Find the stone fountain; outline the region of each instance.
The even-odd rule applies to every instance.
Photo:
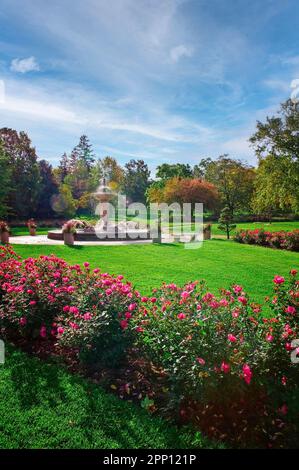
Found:
[[[151,240],[149,227],[140,228],[138,223],[131,221],[122,221],[117,223],[111,220],[110,219],[111,200],[117,197],[117,193],[113,192],[110,187],[106,184],[106,178],[103,178],[101,184],[92,196],[97,202],[95,214],[99,216],[99,219],[95,226],[92,225],[80,220],[74,220],[76,227],[75,241],[80,241],[103,242],[108,241],[115,242],[134,241],[139,242],[142,240]],[[48,239],[63,240],[63,235],[62,230],[54,230],[48,232]]]

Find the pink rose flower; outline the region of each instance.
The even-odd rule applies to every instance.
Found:
[[[285,282],[285,278],[281,276],[277,275],[276,275],[273,280],[274,283],[278,285],[283,283]]]
[[[237,338],[233,335],[232,334],[228,334],[228,337],[227,337],[229,341],[233,343],[237,342]]]
[[[181,312],[181,314],[180,312],[177,316],[177,318],[181,320],[186,318],[186,315],[185,314]]]
[[[128,327],[128,321],[126,320],[121,320],[120,323],[121,328],[124,330]]]
[[[222,372],[226,374],[230,372],[230,365],[227,363],[223,361],[220,368]]]
[[[285,310],[286,313],[292,314],[292,315],[296,313],[296,311],[295,307],[291,306],[288,306]]]
[[[196,360],[199,364],[203,366],[204,364],[205,366],[206,361],[202,358],[198,357],[197,359],[196,357]]]
[[[47,334],[47,331],[45,326],[42,326],[40,329],[40,336],[43,338],[45,338]]]
[[[244,305],[248,304],[247,303],[247,299],[243,296],[239,296],[238,299],[238,301]]]
[[[251,381],[253,375],[251,370],[249,366],[250,365],[244,364],[242,368],[243,372],[243,377],[246,383],[249,385]]]

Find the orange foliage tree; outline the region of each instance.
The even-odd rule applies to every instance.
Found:
[[[201,179],[193,178],[194,179],[188,178],[184,179],[175,177],[166,182],[163,193],[163,202],[171,203],[176,202],[180,204],[187,203],[204,203],[204,209],[215,210],[219,203],[219,198],[217,190],[213,184]]]

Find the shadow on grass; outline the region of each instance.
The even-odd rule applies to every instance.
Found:
[[[101,446],[103,448],[115,447],[120,448],[190,448],[196,446],[202,446],[202,438],[195,437],[195,433],[178,429],[159,418],[151,416],[143,410],[135,405],[122,401],[116,397],[103,391],[99,386],[79,376],[70,374],[64,367],[44,362],[9,347],[6,364],[0,373],[5,369],[6,378],[2,387],[2,405],[5,411],[5,394],[7,394],[7,413],[12,414],[11,419],[15,420],[18,415],[30,422],[28,438],[21,437],[22,446],[31,447],[36,445],[36,439],[43,439],[41,432],[50,437],[50,444],[55,441],[55,446],[67,448],[77,446],[80,441],[81,448]],[[38,434],[33,443],[31,435],[36,435],[35,425],[39,429]],[[70,422],[74,427],[70,429]],[[21,425],[16,421],[17,426]]]

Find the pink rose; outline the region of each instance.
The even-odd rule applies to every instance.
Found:
[[[273,280],[274,283],[278,285],[283,283],[285,282],[285,278],[281,276],[276,275]]]
[[[204,364],[205,366],[206,361],[202,358],[198,357],[197,359],[196,357],[196,360],[199,364],[203,366]]]
[[[239,296],[238,299],[238,301],[244,305],[248,304],[247,303],[247,299],[243,296]]]
[[[181,320],[186,318],[186,315],[185,314],[181,312],[181,314],[180,312],[177,316],[177,318]]]
[[[246,383],[249,385],[251,381],[253,375],[251,370],[249,366],[250,365],[244,364],[242,368],[243,372],[243,377]]]
[[[123,330],[127,328],[128,326],[128,321],[126,320],[121,320],[120,323],[120,325]]]
[[[221,371],[226,374],[230,372],[230,365],[227,363],[223,361],[221,365]]]
[[[227,337],[229,341],[233,343],[237,342],[237,338],[233,335],[232,334],[228,334],[228,337]]]
[[[40,329],[40,336],[43,338],[45,338],[47,333],[46,327],[44,326],[43,325]]]
[[[292,314],[292,315],[296,313],[296,311],[295,307],[291,306],[288,306],[285,310],[286,313]]]

